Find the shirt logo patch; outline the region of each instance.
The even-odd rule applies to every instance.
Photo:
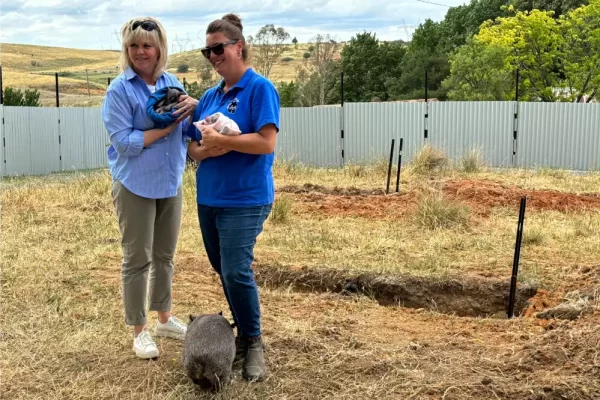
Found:
[[[236,98],[235,98],[228,104],[227,108],[228,112],[232,114],[235,113],[236,110],[238,105],[239,100]]]

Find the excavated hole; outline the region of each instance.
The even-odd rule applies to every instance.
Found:
[[[469,278],[448,278],[409,276],[388,276],[373,274],[362,274],[350,275],[343,271],[256,265],[255,270],[255,277],[258,284],[264,287],[289,288],[298,291],[321,292],[330,292],[349,295],[365,295],[375,299],[381,306],[398,306],[419,309],[425,309],[441,313],[465,317],[507,318],[507,312],[509,297],[509,281]],[[537,294],[537,287],[517,285],[514,316],[520,316],[528,305],[528,300]]]

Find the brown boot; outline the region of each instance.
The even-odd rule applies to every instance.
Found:
[[[262,339],[259,335],[259,337],[249,338],[243,341],[247,343],[246,356],[244,361],[243,376],[245,380],[260,382],[269,376],[269,372],[264,359],[264,349]]]

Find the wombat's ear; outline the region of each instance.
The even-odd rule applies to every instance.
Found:
[[[189,321],[192,322],[195,318],[191,313],[189,316]]]

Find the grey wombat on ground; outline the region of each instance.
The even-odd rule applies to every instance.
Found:
[[[190,320],[184,342],[183,351],[183,365],[186,375],[197,385],[206,390],[218,391],[231,381],[232,367],[236,352],[235,338],[232,325],[220,314],[204,314],[196,316],[190,315]]]
[[[159,114],[170,111],[177,103],[180,95],[184,93],[179,90],[174,88],[169,88],[166,95],[154,105],[155,111]]]

